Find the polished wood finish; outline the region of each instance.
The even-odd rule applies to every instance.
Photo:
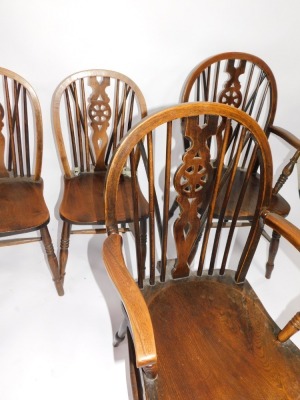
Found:
[[[263,213],[264,222],[270,227],[274,230],[278,231],[280,235],[284,236],[299,252],[300,250],[300,242],[299,229],[292,224],[292,223],[287,220],[283,220],[283,218],[279,215],[273,212],[267,211]]]
[[[300,230],[290,222],[284,219],[279,215],[268,210],[261,215],[267,225],[273,229],[273,232],[279,232],[278,235],[282,235],[284,237],[300,252]],[[292,336],[300,330],[300,312],[298,312],[286,325],[278,334],[278,339],[280,342],[284,342],[288,340]]]
[[[291,133],[284,129],[273,125],[277,104],[277,88],[274,76],[268,65],[262,60],[254,55],[238,52],[227,52],[210,57],[199,64],[190,72],[183,86],[181,96],[181,102],[196,101],[212,101],[231,105],[246,112],[254,118],[265,132],[267,137],[271,134],[277,135],[296,150],[294,155],[284,168],[273,188],[271,210],[285,217],[289,214],[290,208],[289,203],[278,193],[294,169],[300,154],[300,140]],[[266,266],[266,277],[270,278],[274,265],[274,261],[278,250],[280,235],[275,230],[271,237],[264,235],[270,241],[269,254]],[[257,179],[255,174],[252,179],[252,188],[247,200],[243,205],[245,217],[251,221],[254,211],[252,200],[252,193],[257,191]],[[228,215],[229,221],[232,216]],[[239,185],[238,181],[234,184]]]
[[[17,74],[4,68],[0,68],[1,81],[0,98],[0,234],[1,238],[0,247],[33,242],[38,240],[42,241],[58,295],[63,295],[63,290],[60,278],[57,259],[53,247],[51,238],[47,227],[50,217],[43,195],[43,182],[41,175],[43,144],[43,132],[41,108],[36,93],[26,80]],[[39,230],[41,236],[29,237],[22,234]],[[8,236],[14,236],[9,239],[2,239]]]
[[[300,330],[300,312],[298,312],[288,323],[280,332],[278,335],[278,339],[280,342],[284,342],[288,340],[289,338]]]
[[[175,282],[168,282],[163,289],[156,286],[156,290],[151,288],[145,295],[154,328],[159,367],[157,380],[152,382],[145,378],[146,386],[155,386],[158,399],[184,399],[188,392],[192,400],[198,398],[231,400],[250,399],[297,399],[299,392],[299,378],[300,358],[296,348],[290,344],[286,347],[275,341],[278,328],[265,311],[249,284],[236,285],[233,276],[229,273],[221,279],[217,276],[192,277]]]
[[[296,233],[298,238],[293,243],[299,245],[300,231],[286,220],[268,210],[272,195],[272,160],[267,138],[257,123],[245,113],[233,107],[216,103],[197,102],[178,105],[158,112],[144,119],[132,129],[116,150],[107,174],[105,209],[108,236],[103,245],[103,257],[108,272],[122,300],[126,316],[119,331],[116,346],[124,335],[127,320],[129,332],[130,373],[135,399],[248,399],[296,399],[300,392],[300,351],[288,340],[283,346],[277,338],[280,332],[245,279],[263,229],[264,222],[289,240]],[[138,147],[142,150],[145,172],[140,164],[138,171],[149,205],[149,238],[146,264],[140,268],[137,257],[131,255],[127,268],[122,249],[122,238],[118,231],[116,200],[119,180],[124,163],[132,151]],[[255,212],[248,235],[239,239],[238,221],[244,199],[251,181],[254,165],[258,166],[260,173],[257,178],[259,188],[255,201]],[[244,166],[244,172],[232,213],[230,228],[226,227],[227,208],[232,206],[230,199],[235,180],[240,178],[240,161]],[[184,125],[184,135],[191,145],[185,151],[181,146],[180,124]],[[190,264],[190,253],[200,233],[201,237],[197,253]],[[180,205],[173,210],[177,214],[170,218],[168,212],[174,200]],[[215,211],[219,204],[223,205],[216,218]],[[244,163],[244,155],[248,147],[248,162]],[[230,150],[231,157],[227,157],[226,148]],[[217,229],[213,228],[213,220],[217,222]],[[138,239],[135,247],[141,247]],[[233,132],[236,140],[231,141]]]
[[[137,356],[136,363],[139,368],[148,365],[156,364],[157,360],[155,344],[151,321],[145,301],[139,289],[133,280],[125,264],[122,253],[122,239],[119,235],[113,234],[105,240],[103,257],[109,273],[122,297],[126,298],[129,304],[135,304],[135,310],[132,314],[125,305],[126,311],[130,313],[131,328],[135,342]],[[145,329],[140,329],[142,325]]]
[[[134,82],[124,75],[117,72],[97,69],[78,72],[68,77],[59,84],[53,96],[52,105],[53,127],[60,159],[64,174],[64,185],[63,194],[60,206],[60,216],[63,221],[59,256],[60,274],[63,281],[68,256],[70,235],[74,233],[104,233],[104,229],[83,229],[72,230],[72,225],[104,225],[105,220],[104,207],[104,191],[107,165],[119,142],[133,125],[147,114],[145,100],[140,90]],[[133,232],[140,237],[145,248],[146,237],[145,232],[146,227],[144,219],[148,217],[148,204],[142,196],[138,186],[134,189],[132,176],[138,165],[140,155],[138,151],[132,153],[124,169],[119,183],[117,220],[125,231],[132,228],[130,224],[134,219],[134,206],[135,202],[139,204],[139,210],[137,222]],[[135,199],[132,192],[136,192]],[[145,257],[145,250],[141,256]]]

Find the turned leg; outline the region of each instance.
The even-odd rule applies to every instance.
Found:
[[[266,272],[265,277],[268,279],[270,279],[272,272],[274,268],[274,262],[279,246],[279,242],[281,235],[279,234],[275,231],[273,231],[271,241],[270,240],[269,253],[268,260],[266,264]]]
[[[65,221],[64,220],[62,230],[60,246],[59,262],[60,272],[60,277],[63,284],[64,280],[66,265],[68,257],[68,253],[69,243],[71,228],[71,224]]]
[[[279,333],[278,335],[278,339],[280,342],[284,342],[288,340],[289,338],[300,330],[300,312],[298,312],[287,324]]]
[[[127,319],[128,318],[124,317],[119,329],[116,333],[115,336],[113,344],[114,347],[118,347],[118,346],[124,339],[126,335],[128,325],[127,323]]]
[[[43,227],[40,231],[42,240],[46,253],[48,261],[52,275],[53,280],[55,284],[58,295],[63,296],[64,292],[62,284],[60,277],[58,263],[56,255],[55,255],[53,246],[51,238],[47,227]]]

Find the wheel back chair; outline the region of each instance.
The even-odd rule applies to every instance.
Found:
[[[107,165],[120,139],[124,136],[134,123],[147,115],[146,106],[144,98],[140,90],[134,82],[124,75],[117,72],[97,69],[84,71],[71,75],[61,82],[54,93],[52,103],[53,126],[60,158],[64,174],[64,188],[59,210],[62,221],[62,228],[59,259],[60,273],[63,282],[68,254],[70,234],[105,233],[104,196],[104,189]],[[123,232],[129,229],[134,230],[134,226],[130,224],[133,220],[133,205],[130,160],[120,179],[119,185],[117,219],[122,225]],[[139,202],[142,247],[145,248],[146,217],[148,213],[148,207],[146,201],[139,194],[135,200]],[[93,227],[72,230],[72,225],[89,225]],[[131,155],[138,166],[139,153]]]
[[[177,105],[147,117],[132,129],[116,150],[108,171],[106,189],[106,221],[108,236],[103,245],[103,257],[108,272],[122,300],[126,316],[116,336],[115,346],[128,334],[132,388],[135,399],[186,399],[263,400],[298,399],[300,391],[300,350],[288,338],[300,328],[300,313],[281,331],[269,316],[246,279],[247,274],[265,223],[286,237],[300,250],[300,231],[282,217],[269,211],[272,193],[272,162],[270,148],[264,132],[250,116],[234,107],[217,103],[197,102]],[[122,237],[118,231],[116,199],[119,179],[128,156],[138,148],[146,154],[145,172],[139,167],[139,181],[149,203],[149,235],[145,274],[140,249],[140,242],[136,242],[136,254],[127,255],[127,269],[122,248]],[[255,210],[249,229],[239,229],[237,223],[249,190],[255,197]],[[253,193],[251,177],[254,165],[259,169],[258,190]],[[203,234],[192,264],[188,261],[199,231]],[[178,151],[178,143],[182,144],[181,121],[184,127],[184,136],[189,145],[185,151]],[[175,199],[178,204],[173,218],[169,219],[169,207]],[[226,212],[229,208],[233,215],[231,226],[227,228]],[[239,194],[233,193],[237,179],[239,183]],[[242,164],[245,171],[241,178],[240,169]],[[213,219],[217,224],[217,229],[212,229]],[[221,203],[221,213],[217,208]],[[148,178],[146,185],[143,176]]]
[[[277,104],[277,90],[275,78],[269,66],[261,59],[250,54],[235,52],[228,52],[211,57],[197,65],[189,74],[182,88],[181,102],[196,101],[207,101],[218,102],[231,105],[246,112],[255,119],[268,137],[273,134],[282,139],[286,144],[295,148],[295,153],[282,171],[272,190],[270,209],[281,216],[285,217],[289,214],[290,206],[286,200],[278,193],[292,172],[300,154],[300,140],[284,129],[273,125]],[[268,259],[266,265],[266,277],[270,278],[274,266],[274,262],[279,246],[280,235],[275,229],[271,237],[264,230],[264,235],[270,242]],[[254,213],[252,198],[252,193],[248,200],[241,215],[240,224],[247,226],[247,222],[252,220]],[[257,165],[253,169],[252,183],[254,192],[258,190],[257,175]],[[229,213],[226,217],[229,225],[233,215]],[[191,252],[191,259],[194,253],[195,252]]]
[[[57,260],[47,225],[50,218],[48,209],[43,196],[43,182],[41,175],[43,144],[43,132],[41,108],[36,93],[26,80],[15,73],[0,67],[1,82],[0,97],[0,233],[1,239],[0,246],[8,246],[42,240],[58,295],[63,295],[63,289],[60,279]],[[33,231],[40,231],[40,236],[30,237],[23,235]],[[13,236],[8,239],[2,239],[9,236]]]

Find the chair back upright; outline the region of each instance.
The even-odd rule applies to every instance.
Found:
[[[108,235],[118,233],[115,209],[118,180],[127,157],[133,149],[140,147],[145,155],[145,172],[139,171],[139,182],[144,182],[144,194],[149,203],[149,248],[146,269],[146,277],[152,286],[155,282],[159,270],[159,281],[164,282],[171,266],[173,278],[181,278],[189,275],[193,269],[200,276],[205,269],[212,275],[217,269],[222,276],[228,266],[235,240],[241,206],[251,191],[251,173],[255,163],[260,170],[259,179],[259,188],[255,201],[255,212],[247,238],[238,246],[240,253],[236,279],[239,283],[244,280],[261,234],[262,228],[260,217],[262,210],[268,206],[271,194],[272,176],[272,162],[270,150],[266,136],[257,123],[247,114],[236,108],[222,104],[206,102],[181,104],[161,111],[146,118],[132,130],[117,149],[108,171],[106,189],[106,223]],[[202,236],[197,259],[190,265],[189,256],[197,239]],[[144,284],[144,269],[137,250],[138,283],[141,288]],[[232,205],[232,190],[235,180],[239,180],[239,194],[233,196],[237,201]],[[184,151],[180,145],[181,126],[184,126],[184,137],[189,144]],[[170,206],[175,200],[179,206],[173,218],[169,217]],[[229,230],[225,216],[229,206],[233,215]],[[221,204],[222,213],[215,213],[216,204]],[[212,229],[212,222],[217,219],[217,229]],[[241,163],[244,173],[240,174]],[[135,248],[139,248],[138,241]]]
[[[247,53],[237,52],[227,52],[213,56],[198,64],[189,74],[183,86],[181,96],[181,102],[196,101],[208,101],[231,105],[244,111],[257,121],[268,137],[268,127],[273,123],[276,111],[277,103],[277,87],[274,75],[268,65],[260,58]]]
[[[0,75],[2,76],[0,92],[0,178],[29,178],[38,181],[41,175],[43,144],[43,137],[42,116],[39,101],[35,92],[26,80],[14,72],[0,67]]]
[[[144,98],[140,90],[134,82],[123,74],[112,71],[96,69],[83,71],[74,74],[65,79],[57,88],[53,96],[52,105],[54,131],[55,133],[62,165],[67,178],[80,173],[106,170],[107,165],[118,143],[133,125],[135,121],[147,115],[146,106]]]

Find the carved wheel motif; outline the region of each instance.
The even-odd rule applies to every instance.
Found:
[[[206,183],[208,178],[207,170],[204,165],[203,160],[201,163],[201,159],[194,158],[191,162],[191,165],[187,167],[185,166],[182,167],[182,175],[176,188],[179,194],[187,196],[189,198],[194,198],[199,197],[200,193],[198,193],[202,190]]]
[[[99,82],[96,77],[89,77],[89,85],[92,89],[92,93],[90,98],[90,102],[88,110],[88,114],[91,121],[91,126],[93,130],[92,141],[96,157],[96,164],[95,169],[98,170],[105,169],[105,152],[107,145],[108,141],[108,137],[107,130],[111,116],[110,100],[105,90],[110,84],[110,78],[105,77]]]
[[[109,105],[105,102],[101,100],[97,100],[95,101],[91,101],[91,103],[89,109],[89,116],[91,120],[91,125],[97,125],[100,129],[104,123],[108,123],[110,119],[111,115],[111,109]]]
[[[225,90],[222,92],[219,98],[219,102],[221,103],[235,106],[237,109],[240,105],[242,100],[242,95],[240,91],[238,91],[233,87],[232,87],[227,90],[228,91]]]

